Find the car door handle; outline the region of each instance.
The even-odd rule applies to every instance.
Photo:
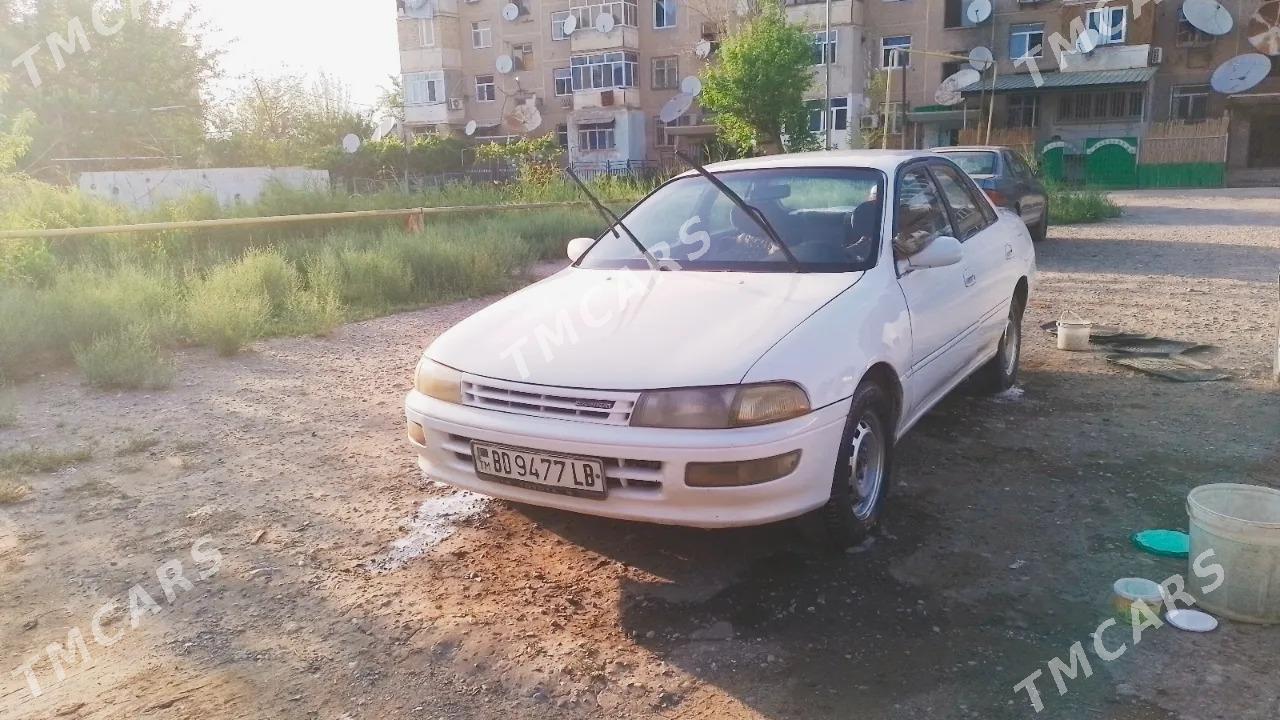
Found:
[[[1013,259],[1014,255],[1014,250],[1011,244],[1006,244],[1005,251],[1005,259],[1009,260]]]
[[[971,273],[964,276],[964,283],[966,287],[971,287],[976,284],[976,275]]]

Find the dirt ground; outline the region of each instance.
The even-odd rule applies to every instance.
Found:
[[[1227,481],[1280,487],[1280,394],[1270,381],[1280,260],[1280,190],[1119,193],[1127,214],[1112,223],[1052,230],[1040,251],[1041,282],[1028,314],[1021,390],[994,400],[961,390],[933,412],[899,445],[894,492],[884,530],[859,551],[833,556],[814,552],[793,525],[707,533],[607,521],[466,498],[420,478],[403,435],[402,398],[423,344],[488,301],[477,300],[350,325],[328,339],[272,340],[231,361],[196,351],[182,355],[176,387],[163,392],[106,394],[87,389],[69,372],[57,371],[19,388],[20,423],[0,433],[0,450],[91,447],[93,460],[52,474],[27,476],[31,497],[0,509],[0,716],[7,718],[730,718],[1113,718],[1117,720],[1274,718],[1280,715],[1280,630],[1228,622],[1208,636],[1150,628],[1136,646],[1123,634],[1107,634],[1107,645],[1130,644],[1125,656],[1106,664],[1091,653],[1091,633],[1110,613],[1110,584],[1121,576],[1163,577],[1186,570],[1184,562],[1139,555],[1127,539],[1138,528],[1186,526],[1185,493],[1198,484]],[[1235,374],[1230,382],[1178,385],[1109,366],[1098,355],[1061,353],[1037,327],[1068,308],[1104,323],[1217,345],[1206,357]],[[1045,664],[1079,640],[1089,649],[1092,675],[1068,681],[1061,697]],[[1045,710],[1037,716],[1016,684],[1038,669]],[[41,695],[33,698],[21,666],[32,660]],[[90,662],[76,655],[73,632],[82,634]]]

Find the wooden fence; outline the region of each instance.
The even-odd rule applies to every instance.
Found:
[[[1141,141],[1138,159],[1141,164],[1224,163],[1226,159],[1229,119],[1225,116],[1196,122],[1175,120],[1151,124],[1146,135]]]

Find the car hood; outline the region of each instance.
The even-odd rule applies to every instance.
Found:
[[[487,307],[444,333],[428,348],[427,357],[464,372],[480,376],[554,386],[620,390],[634,390],[738,383],[765,352],[823,305],[859,281],[864,273],[751,273],[674,271],[658,272],[569,268]]]

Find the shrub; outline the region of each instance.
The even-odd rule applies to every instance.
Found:
[[[8,504],[20,502],[25,499],[30,493],[30,488],[20,483],[15,476],[9,473],[0,473],[0,504]]]
[[[76,363],[90,385],[104,389],[117,389],[164,388],[171,383],[175,373],[172,362],[168,355],[158,344],[147,327],[142,325],[131,325],[111,333],[101,335],[87,345],[73,345],[73,354]]]
[[[270,319],[270,304],[265,294],[241,280],[236,276],[236,266],[229,266],[215,271],[207,279],[195,281],[186,305],[186,320],[189,333],[197,343],[211,347],[222,356],[234,355],[264,332]]]
[[[1049,192],[1050,224],[1061,225],[1098,222],[1107,219],[1118,217],[1122,214],[1122,209],[1112,201],[1108,195],[1100,191],[1087,189],[1075,190],[1051,186]]]
[[[0,429],[12,427],[17,424],[18,416],[18,407],[16,398],[11,390],[0,384]]]
[[[75,464],[87,461],[92,458],[92,453],[87,449],[61,450],[45,450],[34,446],[27,449],[13,451],[0,455],[0,473],[52,473]]]

